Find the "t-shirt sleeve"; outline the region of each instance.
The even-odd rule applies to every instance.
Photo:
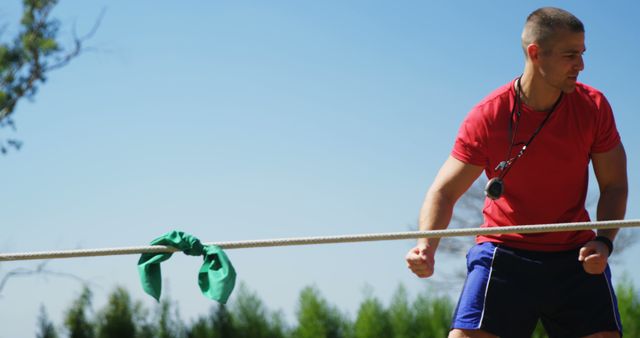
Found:
[[[485,167],[488,162],[487,140],[486,125],[482,113],[479,109],[474,108],[467,116],[460,126],[451,154],[455,158],[465,163]]]
[[[601,95],[596,103],[598,107],[598,112],[596,120],[596,125],[594,142],[591,148],[591,153],[599,153],[606,152],[612,149],[620,143],[620,136],[617,129],[611,106],[605,97]]]

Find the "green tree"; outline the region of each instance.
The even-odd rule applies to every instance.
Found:
[[[0,128],[7,127],[16,128],[12,116],[20,99],[25,98],[32,99],[38,90],[38,86],[46,81],[47,74],[51,71],[64,66],[81,52],[83,42],[93,34],[97,26],[86,36],[82,38],[74,37],[74,47],[68,50],[64,49],[56,39],[60,25],[58,21],[50,18],[50,14],[59,0],[23,0],[24,9],[20,22],[20,28],[16,37],[9,42],[0,44]],[[12,138],[0,138],[0,152],[4,154],[11,148],[20,149],[21,142]]]
[[[222,305],[212,307],[208,315],[199,317],[191,326],[185,325],[179,316],[176,304],[167,300],[161,303],[153,317],[138,301],[133,305],[127,292],[122,288],[117,288],[109,297],[108,303],[99,312],[96,324],[92,323],[87,314],[91,309],[91,293],[86,286],[65,315],[65,325],[69,338],[94,338],[97,331],[98,337],[139,338],[179,337],[200,338],[233,338],[240,337],[263,338],[357,338],[361,337],[374,338],[404,338],[413,337],[420,338],[447,337],[454,303],[448,297],[435,295],[424,292],[418,295],[412,304],[408,302],[406,289],[402,286],[398,287],[387,310],[372,294],[365,298],[361,304],[354,324],[327,302],[313,286],[301,290],[297,311],[297,324],[292,330],[288,330],[279,312],[273,313],[267,309],[257,295],[241,285],[230,307]],[[616,287],[625,336],[640,337],[640,324],[636,323],[640,315],[640,295],[630,279],[623,279]],[[48,321],[43,306],[38,320],[37,337],[56,337],[54,325]],[[547,338],[546,332],[539,324],[531,338]]]
[[[415,337],[425,338],[436,337],[447,337],[452,319],[453,305],[450,299],[445,296],[430,297],[426,292],[419,295],[413,304],[415,315]]]
[[[393,296],[388,311],[389,323],[393,333],[392,338],[412,338],[414,335],[414,314],[409,305],[406,288],[401,284],[396,290]]]
[[[618,284],[616,288],[616,292],[618,300],[620,314],[625,336],[630,337],[640,337],[640,322],[637,320],[640,319],[640,296],[633,283],[629,278],[623,278]]]
[[[541,321],[538,321],[538,322],[532,335],[531,338],[548,338],[548,336],[545,329],[544,328]]]
[[[136,338],[156,338],[157,334],[156,333],[157,330],[154,324],[152,323],[149,312],[143,305],[141,302],[136,302],[133,306],[133,319],[135,324],[136,330]]]
[[[360,306],[354,326],[354,338],[386,338],[392,336],[392,330],[387,312],[379,300],[373,296],[369,294]]]
[[[108,302],[103,310],[99,314],[97,322],[97,328],[98,338],[110,338],[114,337],[123,338],[136,338],[136,328],[133,317],[133,309],[131,300],[128,292],[122,287],[118,287],[109,295]]]
[[[187,335],[188,338],[210,338],[214,337],[212,328],[209,324],[209,322],[206,317],[198,317],[188,330]]]
[[[187,335],[190,338],[220,338],[235,337],[239,336],[235,329],[231,315],[226,306],[221,304],[216,307],[212,307],[208,316],[200,316],[191,326],[188,330]]]
[[[53,323],[50,322],[44,306],[41,305],[37,323],[38,326],[36,336],[38,338],[57,338],[58,336]]]
[[[300,294],[297,315],[298,325],[293,332],[293,338],[339,338],[348,337],[350,330],[349,324],[335,308],[329,305],[316,288],[310,287],[305,287]]]
[[[181,321],[177,307],[175,307],[175,303],[170,300],[166,299],[161,301],[159,305],[156,337],[161,338],[179,338],[184,337],[185,333],[184,326]]]
[[[279,314],[270,313],[265,307],[262,302],[255,293],[249,291],[245,285],[241,284],[237,292],[235,301],[232,308],[233,312],[234,325],[239,337],[266,338],[282,338],[285,336],[283,322]]]
[[[93,323],[88,318],[87,313],[90,311],[92,295],[90,289],[86,286],[84,286],[80,295],[76,300],[74,300],[70,308],[65,313],[64,325],[68,333],[68,338],[95,338]]]
[[[236,329],[234,325],[232,316],[228,309],[225,305],[218,305],[215,311],[211,313],[212,323],[212,337],[217,338],[227,338],[236,337],[237,335]]]

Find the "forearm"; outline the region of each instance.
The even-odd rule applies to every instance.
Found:
[[[627,197],[628,194],[626,185],[618,187],[605,189],[605,190],[601,192],[597,208],[597,221],[616,220],[624,219],[626,211]],[[598,235],[606,237],[613,241],[619,229],[598,229]]]
[[[597,220],[601,221],[612,220],[620,220],[624,218],[626,210],[628,188],[626,156],[622,143],[605,153],[592,153],[592,162],[595,174],[598,181],[600,192],[600,196],[597,208]],[[610,230],[599,230],[597,235],[606,237],[613,241],[619,229],[612,229]]]
[[[447,228],[452,217],[455,200],[453,200],[437,189],[432,188],[428,192],[420,212],[419,223],[419,228],[421,231],[446,229]],[[439,238],[423,238],[418,240],[419,243],[423,243],[427,242],[429,247],[435,252],[439,243]]]

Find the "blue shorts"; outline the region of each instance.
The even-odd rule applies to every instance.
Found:
[[[593,275],[586,273],[578,259],[578,249],[559,252],[539,252],[513,249],[487,242],[473,246],[467,255],[467,278],[453,317],[452,328],[463,329],[481,329],[504,338],[530,337],[540,319],[550,338],[560,337],[564,338],[579,337],[603,331],[618,331],[622,336],[622,328],[609,268],[603,274]]]

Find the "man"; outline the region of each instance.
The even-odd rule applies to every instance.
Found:
[[[522,45],[526,58],[525,69],[521,76],[495,91],[473,108],[462,124],[451,155],[442,166],[426,196],[419,218],[420,230],[446,229],[451,219],[454,204],[484,170],[490,180],[486,193],[483,227],[590,221],[585,205],[588,177],[588,166],[591,161],[601,192],[597,210],[597,220],[624,219],[627,194],[626,156],[617,131],[611,109],[602,92],[576,81],[584,66],[582,57],[585,50],[583,23],[569,12],[555,8],[540,8],[528,16],[522,35]],[[618,229],[594,232],[589,230],[538,234],[512,234],[479,236],[467,256],[468,275],[454,317],[449,338],[470,337],[529,337],[540,319],[550,337],[621,337],[622,329],[607,262]],[[409,267],[418,277],[425,278],[433,275],[438,239],[421,239],[405,258]]]

